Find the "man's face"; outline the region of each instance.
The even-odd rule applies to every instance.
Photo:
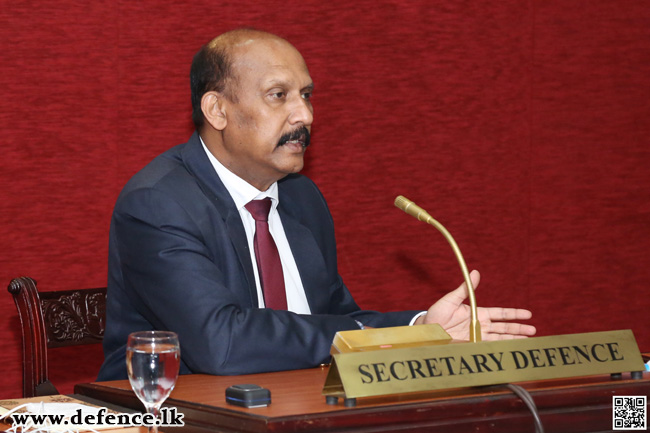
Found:
[[[226,152],[225,164],[230,170],[261,190],[265,190],[274,182],[303,168],[305,149],[308,143],[313,117],[313,110],[310,100],[313,84],[304,61],[296,49],[284,41],[273,39],[264,39],[246,42],[232,49],[234,72],[236,79],[230,83],[233,100],[226,101],[226,112],[227,124],[223,131],[223,147]]]

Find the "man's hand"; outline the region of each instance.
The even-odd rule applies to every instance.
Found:
[[[464,282],[460,287],[446,295],[429,308],[426,315],[421,316],[416,320],[415,324],[439,323],[454,340],[469,340],[469,327],[471,316],[471,310],[469,306],[462,303],[468,298],[468,289]],[[534,326],[517,323],[510,323],[506,321],[531,319],[532,314],[529,310],[512,308],[504,308],[498,307],[486,308],[478,307],[478,318],[481,326],[482,340],[495,340],[521,338],[534,335],[536,331]],[[474,289],[478,286],[480,279],[479,271],[473,270],[470,275]]]

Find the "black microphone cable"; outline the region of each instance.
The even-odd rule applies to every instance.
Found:
[[[532,397],[529,392],[519,385],[511,384],[504,385],[509,389],[523,401],[533,415],[536,433],[544,433],[544,428],[541,421],[536,405]]]

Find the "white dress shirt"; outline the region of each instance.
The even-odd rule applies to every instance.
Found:
[[[277,208],[279,204],[279,199],[277,182],[273,183],[267,191],[260,191],[256,188],[226,168],[207,148],[201,138],[202,145],[216,172],[233,199],[241,217],[246,234],[254,272],[258,298],[259,308],[264,308],[265,304],[254,249],[255,220],[245,206],[250,200],[270,198],[273,203],[268,218],[269,230],[277,246],[282,266],[284,277],[288,310],[300,314],[307,314],[311,313],[297,266],[289,245]]]

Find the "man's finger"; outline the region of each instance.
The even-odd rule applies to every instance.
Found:
[[[490,307],[491,308],[482,308],[482,310],[486,312],[490,320],[495,321],[525,320],[529,320],[532,316],[532,312],[528,310],[524,309],[512,308]]]

